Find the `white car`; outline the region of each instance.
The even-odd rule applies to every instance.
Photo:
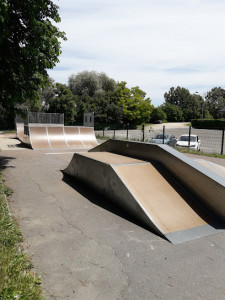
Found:
[[[200,151],[200,146],[201,142],[197,135],[190,135],[190,145],[189,142],[189,136],[188,134],[186,135],[181,135],[179,139],[176,144],[176,147],[182,148],[186,148],[190,147],[191,151],[192,150]]]

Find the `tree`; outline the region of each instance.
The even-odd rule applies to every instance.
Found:
[[[215,87],[210,90],[212,91],[207,92],[206,96],[205,109],[206,110],[208,110],[209,114],[213,116],[213,118],[218,118],[218,114],[221,109],[224,108],[225,108],[225,89],[223,89],[220,87]]]
[[[65,84],[56,83],[54,88],[53,90],[52,97],[48,99],[45,103],[45,111],[49,113],[64,113],[64,121],[65,125],[74,125],[77,112],[76,107],[76,98],[68,88]]]
[[[60,18],[58,12],[58,6],[54,4],[51,0],[22,0],[1,0],[0,5],[0,26],[1,30],[0,45],[0,103],[3,108],[7,110],[12,110],[17,103],[21,104],[28,100],[33,103],[38,99],[38,95],[41,86],[45,85],[47,78],[47,73],[46,69],[50,69],[54,67],[58,61],[58,57],[61,52],[59,38],[66,40],[64,32],[59,31],[57,27],[52,24],[51,21],[60,22]]]
[[[172,122],[179,122],[184,121],[183,115],[182,114],[182,110],[177,106],[170,103],[166,103],[160,106],[160,107],[165,113],[167,117],[167,121]]]
[[[98,73],[94,71],[84,71],[77,74],[78,75],[73,74],[69,77],[68,84],[69,88],[70,88],[74,95],[82,96],[83,95],[87,95],[91,97],[95,96],[96,94],[100,94],[108,91],[112,91],[116,89],[116,84],[114,80],[110,78],[104,73]]]
[[[130,89],[126,86],[126,82],[122,82],[118,83],[117,94],[118,92],[118,103],[123,109],[123,119],[124,123],[130,123],[136,125],[142,124],[148,122],[150,118],[150,115],[153,109],[150,98],[145,99],[146,93],[143,91],[137,86]]]
[[[201,112],[201,108],[203,100],[201,96],[196,94],[192,95],[190,93],[188,89],[184,88],[182,88],[178,86],[176,89],[173,87],[170,88],[169,92],[164,94],[165,99],[165,103],[168,103],[174,105],[178,107],[182,110],[182,114],[185,121],[189,121],[196,118],[200,117]]]
[[[153,109],[150,118],[151,116],[150,121],[153,122],[154,122],[158,120],[166,120],[167,118],[166,114],[163,110],[162,108],[158,107],[157,107]]]

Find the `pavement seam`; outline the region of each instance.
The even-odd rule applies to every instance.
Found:
[[[126,287],[123,288],[120,292],[122,299],[124,299],[123,297],[123,293],[125,289],[129,289],[130,283],[129,277],[128,276],[124,271],[124,267],[115,251],[111,246],[101,243],[93,238],[89,236],[88,236],[79,228],[67,220],[67,218],[65,217],[63,208],[61,206],[59,207],[61,211],[61,215],[68,225],[72,227],[78,231],[79,231],[81,235],[90,240],[94,242],[100,246],[100,247],[104,247],[110,249],[118,261],[120,266],[121,272],[126,278],[126,283],[127,283]]]

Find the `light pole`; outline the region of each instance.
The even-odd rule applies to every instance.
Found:
[[[203,95],[201,96],[198,91],[196,91],[195,94],[199,94],[202,98],[203,100],[201,110],[201,118],[202,120],[204,116],[204,112],[205,98],[205,93],[201,94]]]

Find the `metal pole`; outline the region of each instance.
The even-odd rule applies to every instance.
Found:
[[[223,155],[224,141],[224,133],[225,129],[223,127],[222,134],[222,138],[221,151],[221,155]]]
[[[104,124],[103,126],[103,138],[104,136]]]
[[[114,128],[114,140],[115,138],[115,126]]]
[[[190,149],[190,143],[191,129],[191,125],[189,128],[189,133],[188,146]]]
[[[127,123],[127,141],[128,139],[128,135],[129,127],[129,123]]]
[[[144,129],[145,125],[143,123],[142,128],[143,132],[143,136],[142,140],[144,143],[145,135]]]
[[[163,145],[164,143],[165,131],[165,125],[163,125]]]

